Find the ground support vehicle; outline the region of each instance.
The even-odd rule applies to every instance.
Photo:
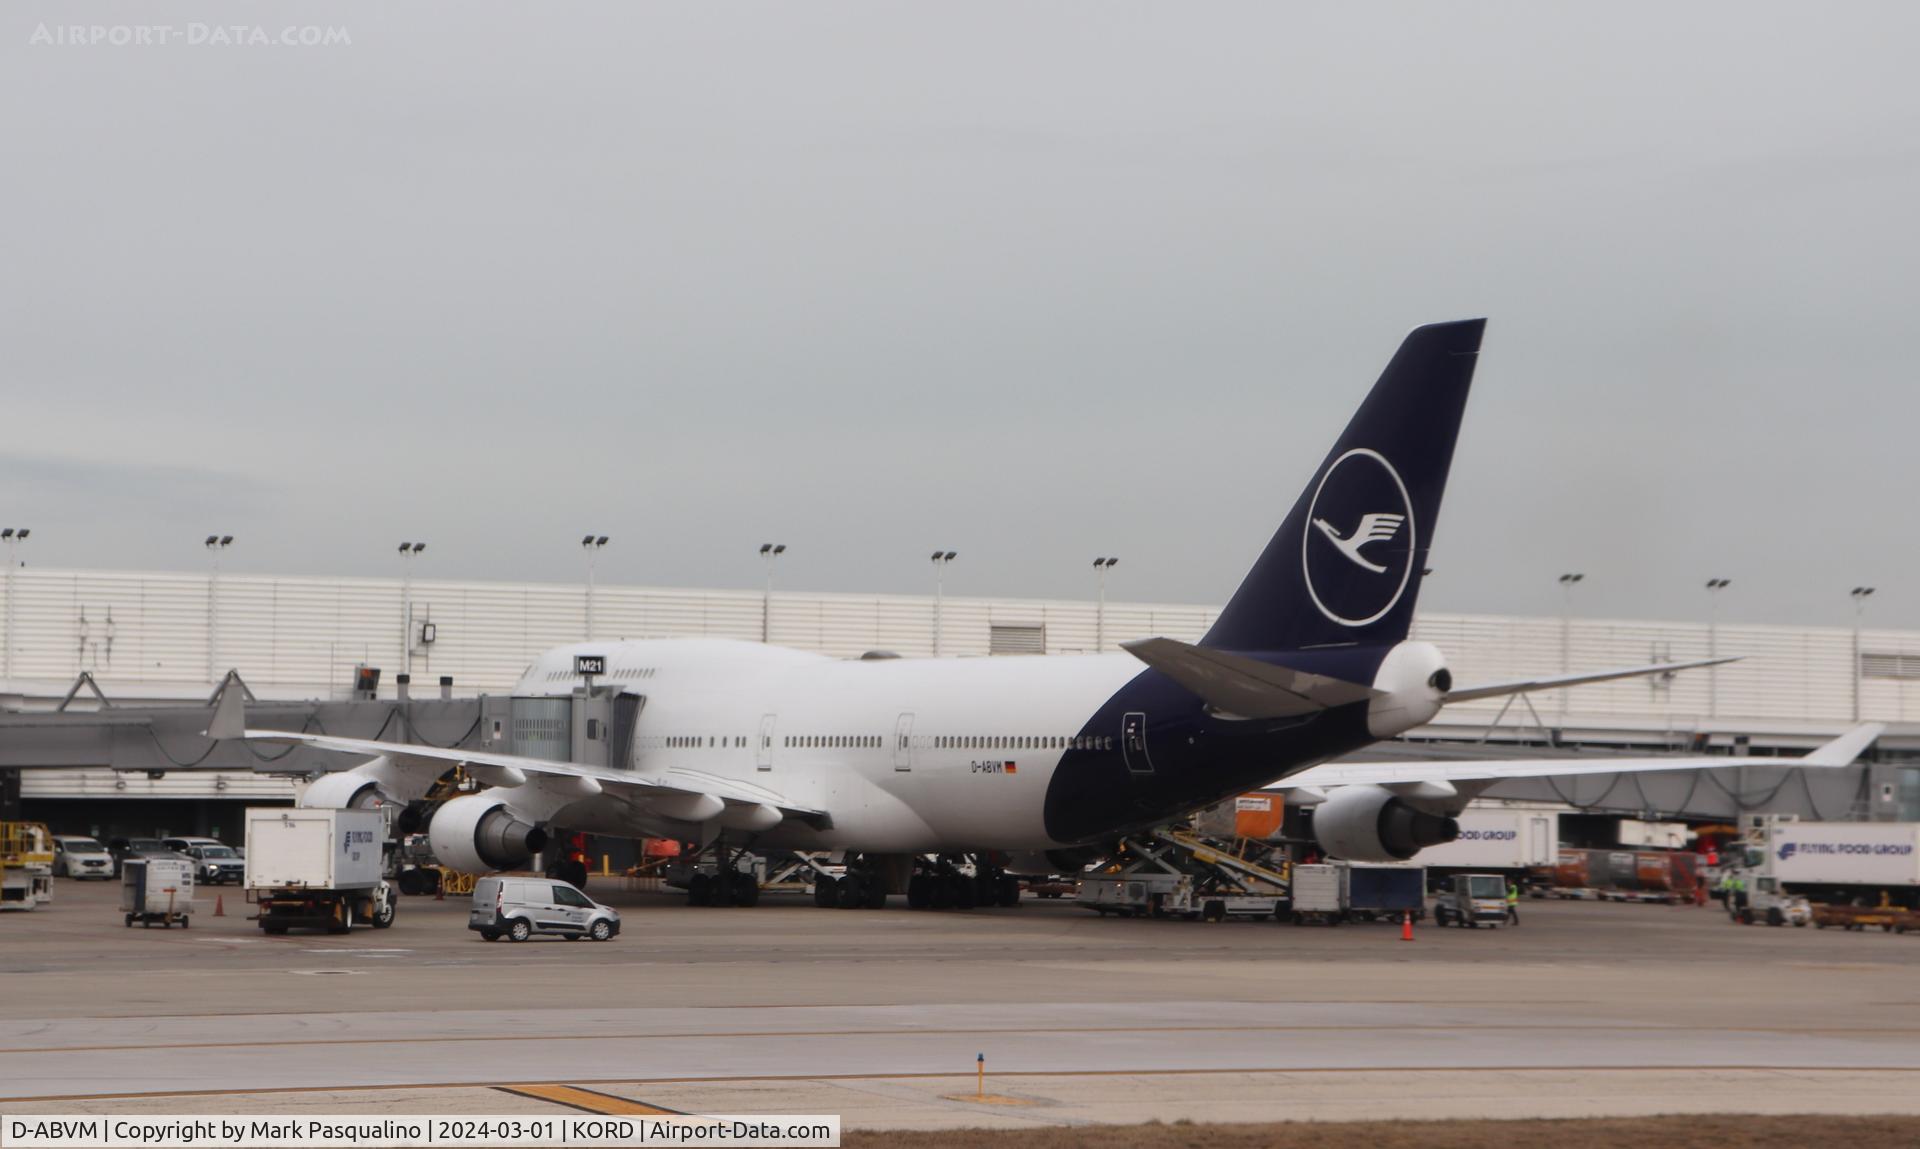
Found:
[[[122,864],[120,908],[124,916],[124,923],[129,929],[138,921],[145,929],[159,923],[168,928],[177,923],[183,928],[189,928],[194,896],[194,863],[186,858],[157,856],[127,857]]]
[[[266,934],[283,934],[293,927],[321,928],[331,933],[346,933],[358,923],[384,929],[392,924],[397,906],[396,891],[384,878],[385,811],[377,810],[312,809],[275,807],[246,809],[246,898],[258,907],[258,925]]]
[[[0,910],[30,910],[51,901],[54,854],[52,837],[43,824],[29,822],[0,822]]]
[[[1802,895],[1815,903],[1869,907],[1894,906],[1920,910],[1920,822],[1804,822],[1790,816],[1755,815],[1745,823],[1746,834],[1738,845],[1741,864],[1735,873],[1752,887],[1762,878],[1776,878],[1783,893]]]
[[[1297,924],[1320,923],[1330,925],[1358,921],[1419,921],[1425,918],[1426,873],[1424,867],[1393,863],[1356,863],[1338,860],[1326,863],[1293,866],[1293,892],[1292,920]]]
[[[1696,901],[1700,887],[1700,855],[1687,851],[1603,849],[1560,849],[1553,866],[1536,868],[1528,883],[1530,896],[1560,899],[1678,904]]]
[[[1920,929],[1920,914],[1898,907],[1860,907],[1848,905],[1823,904],[1812,906],[1812,920],[1817,928],[1835,927],[1855,931],[1876,927],[1888,932],[1904,933]]]
[[[1076,903],[1103,916],[1178,918],[1216,922],[1232,918],[1268,918],[1283,922],[1291,916],[1293,879],[1289,862],[1272,856],[1271,847],[1244,841],[1235,846],[1182,832],[1165,830],[1123,839],[1122,848],[1107,867],[1080,876]]]
[[[607,941],[619,934],[622,919],[616,910],[594,902],[569,882],[538,875],[489,875],[478,878],[472,893],[468,927],[489,942],[504,937],[520,943],[538,934],[552,934],[571,940]]]
[[[1528,807],[1512,807],[1474,804],[1458,814],[1459,835],[1455,840],[1421,850],[1417,859],[1432,880],[1443,885],[1446,877],[1454,873],[1499,873],[1523,885],[1532,871],[1555,865],[1559,849],[1559,810]]]
[[[1330,863],[1299,864],[1293,867],[1291,919],[1295,925],[1317,924],[1337,925],[1346,920],[1345,874],[1341,867]]]
[[[1726,907],[1729,918],[1740,924],[1750,925],[1762,922],[1770,926],[1794,925],[1801,928],[1812,922],[1818,923],[1817,910],[1806,898],[1785,893],[1778,879],[1770,876],[1752,878],[1750,886],[1728,901]]]
[[[1495,874],[1457,874],[1451,876],[1436,901],[1434,915],[1436,925],[1475,928],[1484,925],[1495,929],[1508,921],[1507,881],[1503,876]]]

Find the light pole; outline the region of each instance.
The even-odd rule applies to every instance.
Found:
[[[411,678],[411,662],[414,646],[414,634],[411,595],[411,568],[415,559],[425,551],[425,542],[402,542],[398,547],[403,569],[403,654],[404,672]]]
[[[13,673],[13,658],[15,623],[15,571],[19,565],[16,554],[16,547],[28,539],[31,530],[25,528],[0,528],[0,538],[7,546],[7,567],[5,588],[6,598],[6,634],[4,648],[4,677],[10,680]]]
[[[956,551],[934,551],[931,558],[936,570],[936,596],[934,622],[933,651],[934,657],[940,657],[942,642],[943,606],[943,591],[944,571],[947,565],[957,557]]]
[[[586,640],[590,642],[594,640],[595,570],[597,555],[608,544],[609,537],[589,534],[582,537],[581,544],[587,559],[586,610]]]
[[[1561,574],[1558,579],[1563,591],[1562,638],[1562,674],[1570,674],[1571,589],[1585,578],[1584,573],[1570,572]],[[1568,712],[1569,704],[1568,691],[1563,688],[1560,692],[1560,708],[1563,722]]]
[[[1854,607],[1855,616],[1852,639],[1852,714],[1854,723],[1860,722],[1862,677],[1861,666],[1861,632],[1862,618],[1866,599],[1873,595],[1877,588],[1870,586],[1856,586],[1849,591]]]
[[[763,600],[763,615],[762,638],[763,645],[770,642],[770,611],[773,586],[775,561],[786,549],[786,544],[766,543],[759,548],[759,553],[763,560],[766,570],[765,594]]]
[[[1104,651],[1104,621],[1106,576],[1108,571],[1119,562],[1118,557],[1098,557],[1092,562],[1098,577],[1098,591],[1096,653]]]
[[[1705,584],[1710,603],[1709,642],[1709,659],[1717,658],[1717,616],[1719,592],[1725,590],[1730,584],[1731,580],[1723,578],[1710,578]],[[1709,717],[1717,717],[1717,666],[1709,666]]]
[[[218,584],[221,553],[234,542],[233,535],[207,535],[203,544],[210,554],[211,564],[209,580],[207,618],[208,633],[207,642],[207,676],[210,684],[216,680],[218,660],[217,654],[218,634]]]

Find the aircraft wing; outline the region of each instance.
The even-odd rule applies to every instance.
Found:
[[[1738,656],[1679,662],[1660,663],[1567,675],[1517,680],[1452,689],[1446,694],[1448,704],[1557,688],[1562,688],[1633,677],[1638,677],[1718,665],[1738,661]]]
[[[803,820],[823,818],[825,812],[792,803],[776,792],[761,786],[697,771],[675,770],[647,775],[604,767],[466,749],[437,747],[289,731],[243,730],[239,736],[254,742],[302,745],[325,751],[369,757],[383,756],[398,763],[413,765],[462,766],[481,781],[498,786],[515,787],[539,777],[585,780],[597,787],[637,796],[713,798],[727,804],[774,807],[786,816]],[[210,737],[231,737],[218,733],[219,714],[209,732]]]
[[[1414,763],[1328,763],[1308,768],[1270,785],[1267,789],[1316,790],[1348,785],[1371,784],[1437,798],[1455,790],[1469,797],[1499,781],[1513,779],[1724,768],[1751,765],[1829,769],[1850,766],[1885,730],[1884,723],[1866,723],[1798,758],[1721,757],[1700,755],[1595,759],[1516,759],[1441,761]]]

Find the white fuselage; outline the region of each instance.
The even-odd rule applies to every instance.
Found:
[[[627,764],[638,777],[716,778],[763,789],[780,803],[831,812],[832,826],[819,830],[791,819],[757,837],[768,845],[906,852],[970,849],[1028,850],[1058,845],[1042,826],[1043,801],[1055,767],[1075,740],[1101,739],[1117,755],[1119,730],[1093,734],[1084,727],[1104,702],[1145,668],[1129,654],[979,659],[840,659],[732,640],[690,639],[580,644],[545,652],[514,689],[516,697],[569,696],[584,681],[573,673],[574,655],[595,653],[607,660],[597,684],[645,696]],[[556,821],[570,827],[607,833],[685,835],[687,827],[652,818],[604,795],[569,806]]]

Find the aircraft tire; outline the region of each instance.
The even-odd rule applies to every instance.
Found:
[[[952,907],[959,910],[970,910],[976,907],[975,886],[973,881],[964,877],[956,877],[950,881]]]
[[[746,872],[736,872],[732,877],[732,901],[735,906],[750,907],[757,905],[760,894],[760,887],[754,875]]]
[[[866,890],[867,880],[862,874],[850,873],[838,881],[838,907],[842,909],[855,909],[864,907],[866,903]]]
[[[877,874],[868,877],[864,884],[864,908],[873,909],[884,909],[889,895],[886,882]]]
[[[697,872],[689,877],[687,889],[689,906],[706,906],[712,904],[712,877],[704,872]]]
[[[1021,904],[1021,892],[1020,881],[1015,875],[1005,874],[1000,877],[998,884],[998,904],[1004,908],[1015,908]]]
[[[927,875],[915,873],[909,880],[907,894],[908,908],[919,910],[928,908],[930,900],[928,889],[929,880]]]
[[[837,891],[838,881],[830,876],[816,873],[814,880],[814,903],[817,908],[834,908],[837,904]]]
[[[926,894],[928,907],[935,910],[945,910],[953,907],[952,887],[945,877],[938,875],[929,875],[926,879]]]

